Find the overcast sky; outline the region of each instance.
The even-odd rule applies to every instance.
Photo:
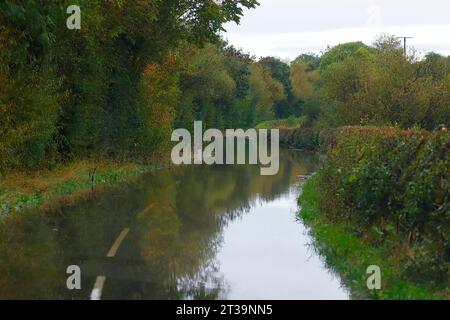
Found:
[[[328,47],[350,41],[362,41],[368,44],[372,43],[377,34],[384,33],[394,34],[400,36],[414,36],[409,40],[409,45],[413,46],[421,53],[433,51],[450,56],[450,0],[294,0],[260,0],[260,6],[255,9],[246,11],[240,25],[228,24],[224,27],[229,31],[223,36],[232,44],[259,57],[270,55],[292,60],[301,53],[312,52],[319,53]]]

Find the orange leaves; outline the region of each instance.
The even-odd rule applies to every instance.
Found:
[[[147,66],[144,71],[144,75],[149,76],[154,73],[155,69],[159,68],[159,65],[154,65],[151,64],[147,65]]]
[[[145,122],[149,134],[147,143],[151,144],[153,149],[163,150],[169,146],[170,136],[175,116],[175,109],[177,105],[180,93],[178,82],[179,80],[177,60],[175,55],[170,55],[163,64],[149,64],[144,70],[142,80],[142,94],[144,101],[142,111],[145,118]]]
[[[149,64],[148,64],[144,70],[144,74],[145,76],[149,76],[156,73],[160,73],[164,69],[171,69],[173,72],[177,66],[177,62],[178,60],[176,55],[172,54],[168,56],[168,57],[163,65],[157,63]]]
[[[177,56],[175,55],[170,55],[168,59],[167,58],[167,63],[170,65],[174,65],[177,61]]]

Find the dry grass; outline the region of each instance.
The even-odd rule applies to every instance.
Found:
[[[96,173],[102,173],[109,172],[114,170],[119,171],[134,171],[138,170],[139,166],[135,164],[119,164],[109,161],[101,161],[94,164],[88,161],[82,161],[66,165],[60,166],[52,170],[44,170],[33,172],[13,172],[4,176],[0,182],[0,190],[9,189],[13,189],[18,192],[22,193],[39,192],[44,192],[55,186],[63,183],[67,181],[85,181],[87,176],[96,169]]]
[[[33,172],[12,172],[0,178],[0,217],[19,211],[23,208],[28,208],[47,207],[61,202],[70,203],[77,201],[80,197],[83,198],[92,193],[92,176],[95,172],[95,191],[127,180],[132,177],[136,176],[149,168],[133,163],[118,163],[106,160],[98,161],[94,163],[86,160],[60,166],[52,170],[44,170]]]

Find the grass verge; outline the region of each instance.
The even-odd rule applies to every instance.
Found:
[[[301,207],[300,218],[308,227],[313,240],[312,246],[324,259],[329,268],[340,275],[343,283],[350,290],[352,298],[357,299],[419,300],[450,299],[448,289],[440,288],[438,284],[424,285],[413,284],[402,274],[403,266],[409,259],[407,250],[401,250],[402,246],[397,243],[396,245],[388,244],[377,246],[372,245],[362,237],[354,235],[345,223],[329,221],[318,208],[319,195],[316,185],[317,175],[304,184],[299,201]],[[371,291],[367,289],[367,278],[366,269],[373,264],[381,267],[382,279],[382,289]]]
[[[293,129],[302,127],[306,122],[306,117],[301,117],[297,118],[293,117],[291,117],[287,119],[282,119],[267,121],[260,123],[256,126],[256,129]]]
[[[156,166],[133,164],[135,163],[117,163],[110,161],[100,161],[94,163],[90,161],[81,161],[74,163],[62,166],[52,170],[30,173],[18,172],[9,174],[1,178],[0,183],[0,220],[15,213],[19,212],[25,209],[47,208],[59,203],[72,203],[93,193],[129,180],[151,170],[155,169]]]

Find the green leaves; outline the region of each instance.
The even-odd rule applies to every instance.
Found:
[[[0,172],[10,168],[38,168],[50,166],[63,159],[91,156],[138,156],[148,157],[161,151],[162,143],[173,124],[173,115],[179,88],[177,70],[162,72],[148,82],[143,73],[149,65],[165,65],[169,56],[173,57],[181,43],[188,42],[199,45],[218,40],[218,35],[223,23],[230,21],[238,22],[243,13],[243,7],[252,8],[258,4],[253,0],[226,0],[220,6],[211,0],[154,0],[74,1],[81,6],[82,18],[82,29],[75,32],[67,29],[66,22],[68,1],[40,1],[36,0],[16,1],[6,0],[0,2],[0,153]],[[214,69],[224,63],[224,56],[217,50],[216,63],[198,60],[197,72],[206,83],[215,85],[214,90],[204,84],[205,92],[214,97],[214,103],[221,99],[227,99],[234,94],[235,84],[225,67],[221,70]]]
[[[450,136],[447,132],[437,133],[429,133],[422,131],[402,131],[387,129],[351,127],[341,129],[335,146],[328,151],[326,159],[318,175],[317,187],[320,195],[319,207],[330,218],[345,224],[363,239],[371,239],[377,243],[407,243],[410,250],[420,252],[421,257],[410,261],[408,269],[414,279],[432,279],[439,282],[448,280],[449,275],[441,270],[448,270],[447,252],[450,248],[448,234],[450,227],[449,204],[449,186],[450,150],[448,146]],[[429,264],[433,264],[437,267],[430,271]]]

